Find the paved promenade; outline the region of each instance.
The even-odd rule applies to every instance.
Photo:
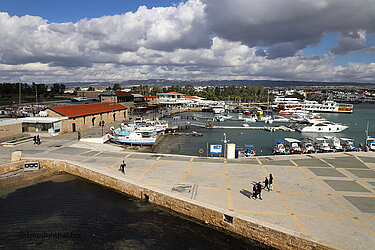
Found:
[[[183,156],[130,153],[124,152],[121,148],[110,145],[101,145],[53,138],[43,140],[41,145],[35,146],[32,142],[12,148],[0,148],[0,152],[9,156],[12,151],[22,151],[25,157],[48,158],[68,160],[81,166],[97,171],[115,175],[120,179],[130,179],[151,187],[156,190],[162,190],[225,209],[297,232],[329,246],[341,249],[373,249],[375,242],[375,152],[367,153],[363,152],[327,154],[259,157],[237,160],[214,159]],[[253,182],[263,181],[271,172],[274,177],[274,191],[262,191],[263,200],[251,198]],[[127,164],[125,176],[118,169],[123,159]]]

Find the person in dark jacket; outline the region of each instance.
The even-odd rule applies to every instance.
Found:
[[[35,135],[33,138],[34,144],[37,144],[37,137]]]
[[[37,141],[38,146],[40,143],[41,145],[40,137],[38,134],[36,139]]]
[[[265,186],[264,187],[268,189],[269,192],[270,190],[269,185],[269,181],[267,177],[265,177],[264,184]]]
[[[253,186],[253,191],[252,198],[256,199],[257,197],[257,187],[254,183]]]
[[[259,199],[262,200],[261,194],[262,186],[260,181],[257,185],[257,194],[259,195]]]
[[[124,161],[123,161],[121,165],[120,164],[120,169],[119,169],[124,175],[125,173],[125,167],[126,165]]]
[[[273,177],[271,173],[269,176],[269,188],[272,192],[273,188]]]

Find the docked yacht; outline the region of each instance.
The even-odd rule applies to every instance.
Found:
[[[289,150],[288,152],[285,146],[286,141],[282,140],[274,140],[274,145],[272,154],[276,154],[278,155],[285,154],[289,154]]]
[[[249,122],[253,123],[257,121],[257,116],[256,115],[252,115],[248,117],[245,117],[243,118],[245,122]]]
[[[349,127],[338,123],[331,122],[326,120],[318,119],[308,119],[304,122],[301,122],[295,126],[297,131],[308,133],[338,133],[348,128]]]
[[[319,103],[315,101],[311,101],[305,100],[302,104],[302,109],[312,112],[328,112],[347,113],[352,113],[353,111],[353,104],[349,104],[337,103],[338,102],[328,100],[321,103]]]

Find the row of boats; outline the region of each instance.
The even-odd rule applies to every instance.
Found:
[[[136,117],[133,123],[128,123],[125,121],[121,123],[120,127],[116,129],[112,127],[108,133],[109,138],[113,140],[116,143],[120,144],[141,145],[153,145],[156,141],[158,134],[163,134],[168,127],[168,121],[158,121],[160,120],[153,121],[148,119],[144,119],[141,117]]]
[[[319,153],[334,152],[363,151],[363,146],[360,142],[357,148],[355,144],[355,140],[348,138],[339,138],[332,136],[323,136],[325,137],[314,138],[316,139],[304,138],[299,139],[289,138],[285,138],[282,140],[274,140],[274,145],[272,153],[273,154],[283,155],[288,154]],[[368,137],[366,141],[365,150],[368,151],[375,151],[375,138]]]

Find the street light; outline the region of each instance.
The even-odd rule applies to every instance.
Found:
[[[226,143],[230,141],[228,139],[227,141],[226,134],[227,133],[223,133],[224,137],[224,140],[220,140],[224,143],[224,154],[223,154],[225,158],[226,152]]]
[[[105,123],[104,121],[100,121],[99,123],[99,127],[100,125],[102,128],[102,137],[104,132],[104,130],[103,132]]]

